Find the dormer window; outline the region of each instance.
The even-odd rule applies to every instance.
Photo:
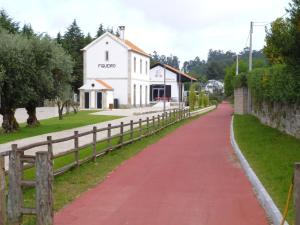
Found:
[[[109,61],[109,51],[105,51],[105,60],[108,61]]]

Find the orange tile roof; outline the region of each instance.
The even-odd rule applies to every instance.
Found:
[[[129,48],[138,53],[148,56],[150,56],[150,55],[134,44],[128,40],[124,40],[124,42]]]
[[[96,80],[96,82],[97,82],[105,87],[110,90],[114,89],[108,84],[102,80]]]

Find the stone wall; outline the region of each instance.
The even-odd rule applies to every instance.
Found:
[[[277,129],[293,136],[300,138],[300,105],[293,104],[271,103],[263,102],[265,103],[255,103],[255,99],[252,98],[250,102],[248,99],[248,88],[239,88],[234,90],[234,106],[235,114],[242,114],[240,115],[246,114],[251,110],[251,114],[256,116],[262,123]],[[250,106],[249,108],[249,104],[253,104]]]
[[[234,90],[234,108],[235,114],[241,114],[239,115],[247,114],[248,112],[248,89],[244,87],[240,88],[238,88]]]
[[[261,103],[263,104],[256,105],[254,104],[252,108],[252,114],[259,118],[262,123],[278,129],[282,131],[298,138],[300,138],[300,105],[291,104],[273,103]]]

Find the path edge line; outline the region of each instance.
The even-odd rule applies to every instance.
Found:
[[[230,134],[230,139],[232,147],[240,162],[240,163],[250,182],[255,191],[257,199],[258,199],[261,205],[264,209],[266,213],[271,220],[274,225],[280,225],[280,224],[282,220],[282,215],[269,194],[251,167],[241,151],[235,139],[234,131],[233,126],[234,114],[231,119]],[[287,221],[285,221],[284,225],[289,225]]]

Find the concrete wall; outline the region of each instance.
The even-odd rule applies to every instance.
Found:
[[[234,108],[235,114],[241,114],[239,115],[247,114],[248,112],[248,88],[242,87],[244,88],[238,88],[234,90]]]

